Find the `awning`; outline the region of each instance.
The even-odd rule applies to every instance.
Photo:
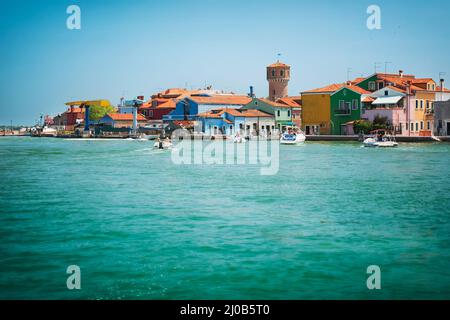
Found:
[[[375,105],[382,105],[387,104],[387,105],[391,104],[396,104],[404,97],[400,96],[395,96],[391,97],[380,97],[375,100],[372,104]]]

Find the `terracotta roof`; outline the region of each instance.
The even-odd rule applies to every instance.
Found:
[[[343,84],[332,84],[327,86],[319,88],[306,91],[302,92],[305,93],[332,93],[340,89],[345,85]]]
[[[175,109],[176,107],[176,101],[173,99],[171,99],[163,103],[156,106],[155,109],[162,109],[166,108],[171,109]]]
[[[344,84],[332,84],[328,86],[311,90],[303,92],[306,93],[333,93],[345,87],[358,93],[363,94],[368,94],[372,93],[359,87],[354,85],[349,85],[342,83]]]
[[[291,107],[301,107],[301,105],[299,104],[291,98],[289,97],[285,98],[281,98],[276,101],[279,103],[284,104]]]
[[[438,92],[441,92],[441,87],[440,86],[436,86],[436,90],[434,91]],[[445,92],[450,92],[450,89],[448,89],[444,87],[442,91]]]
[[[279,108],[291,108],[291,107],[285,104],[272,101],[268,99],[262,98],[258,98],[258,100],[259,100],[274,107]]]
[[[363,94],[369,94],[372,93],[364,89],[354,85],[344,85],[343,87],[347,88],[358,93]]]
[[[366,77],[359,77],[357,78],[353,79],[355,80],[350,81],[353,85],[356,84],[357,84],[367,79]]]
[[[185,120],[181,120],[179,121],[173,121],[174,124],[181,127],[187,128],[194,127],[194,122],[192,121]]]
[[[113,114],[107,114],[107,116],[108,116],[115,121],[132,121],[133,119],[133,114],[125,114],[115,113]],[[139,114],[137,116],[137,120],[140,121],[146,121],[146,119],[143,115]]]
[[[421,78],[419,79],[413,79],[412,82],[414,84],[426,84],[433,81],[433,82],[435,81],[431,78]]]
[[[375,99],[369,96],[365,97],[362,101],[362,102],[367,103],[373,103],[371,102],[375,101]]]
[[[253,109],[238,109],[226,108],[223,108],[219,109],[215,109],[198,115],[199,117],[210,118],[217,118],[215,119],[222,118],[223,113],[227,113],[235,117],[272,117],[272,115],[266,113],[259,110]]]
[[[279,61],[276,61],[278,62],[269,65],[268,67],[290,67],[290,66]]]
[[[393,86],[387,86],[384,88],[382,89],[388,88],[402,93],[406,93],[406,90]]]
[[[215,96],[192,96],[188,98],[199,104],[208,104],[229,105],[245,105],[251,102],[252,100],[253,99],[247,96],[231,95],[217,95]]]
[[[405,79],[405,78],[409,80],[415,79],[415,76],[413,75],[409,75],[405,74],[401,75],[398,73],[393,74],[391,73],[376,73],[376,74],[378,77],[383,76],[385,77]]]

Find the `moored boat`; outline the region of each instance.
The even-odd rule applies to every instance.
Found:
[[[289,145],[294,145],[302,143],[306,141],[306,137],[304,133],[302,131],[299,131],[295,132],[286,132],[282,134],[280,140],[280,144]]]
[[[379,147],[383,148],[392,147],[397,147],[398,143],[395,141],[395,137],[391,134],[388,133],[384,130],[376,130],[370,133],[374,135],[372,137],[366,138],[363,142],[363,146],[366,147]]]

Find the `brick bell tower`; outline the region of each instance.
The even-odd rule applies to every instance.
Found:
[[[283,98],[288,96],[288,83],[290,79],[290,66],[283,63],[278,60],[277,62],[267,66],[267,79],[269,83],[269,99],[273,101]]]

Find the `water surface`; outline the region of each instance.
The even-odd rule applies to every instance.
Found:
[[[178,166],[171,163],[170,153],[152,151],[152,143],[132,141],[84,141],[56,139],[1,137],[0,146],[0,299],[326,299],[450,299],[450,144],[401,144],[399,148],[386,150],[361,148],[359,143],[308,143],[298,147],[282,146],[280,150],[280,170],[276,176],[262,176],[256,166]],[[366,267],[375,264],[382,268],[382,291],[369,291],[366,286]],[[66,286],[66,267],[73,264],[80,265],[82,290],[70,292]]]

